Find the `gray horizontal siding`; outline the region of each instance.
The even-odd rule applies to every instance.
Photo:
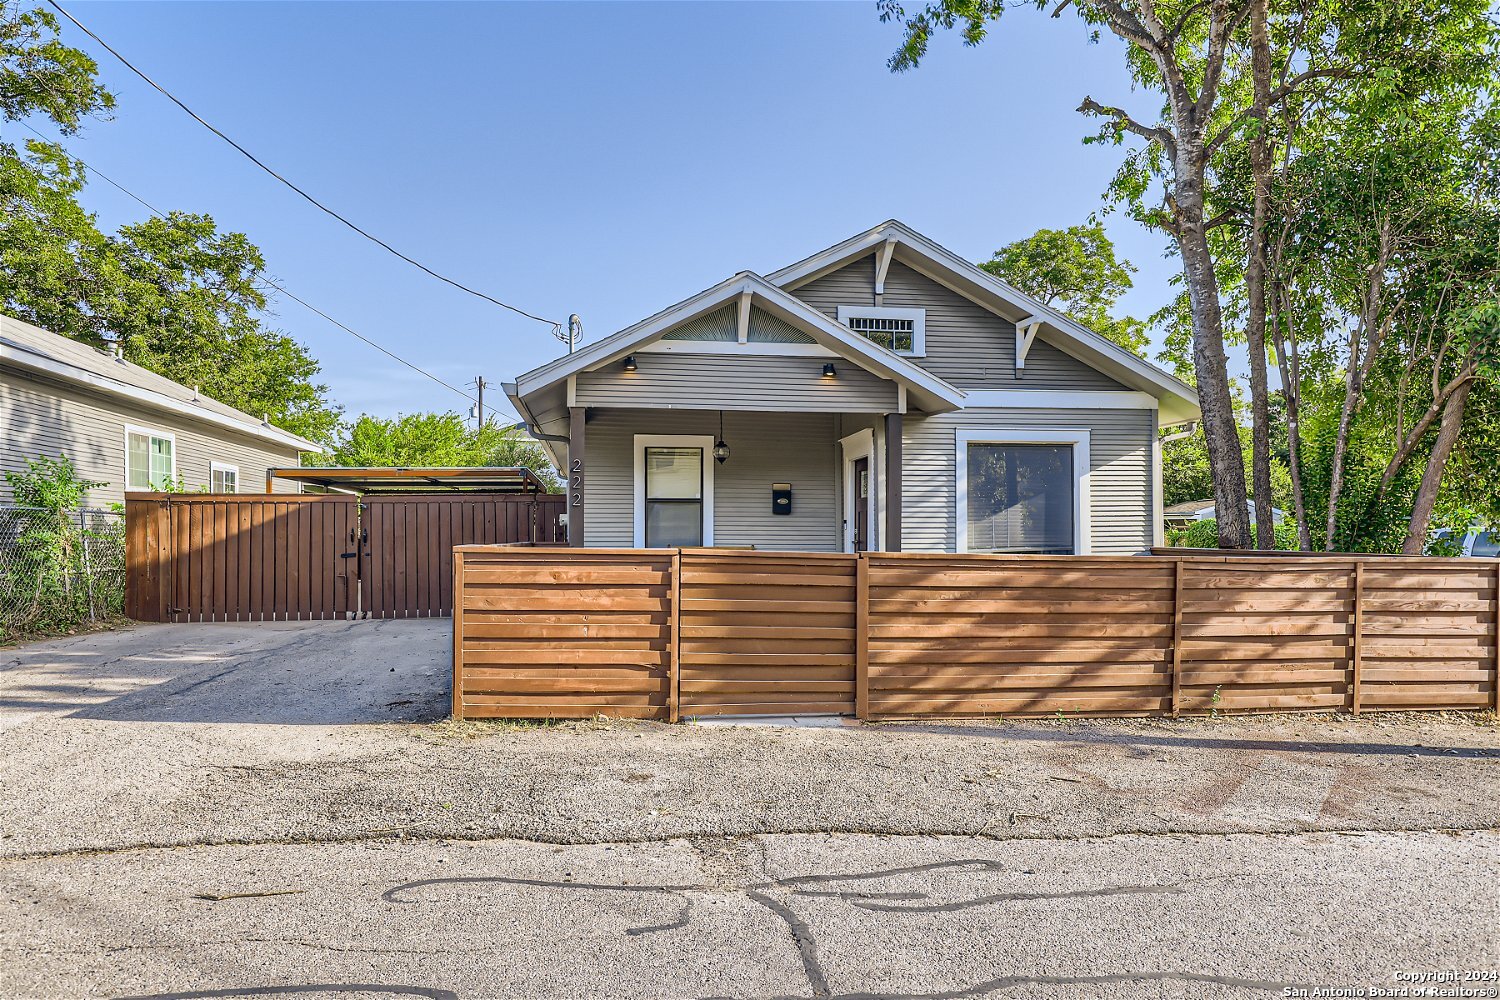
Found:
[[[1035,341],[1020,372],[1015,369],[1015,325],[895,259],[888,269],[882,306],[925,309],[926,356],[911,360],[962,389],[1011,388],[1112,390],[1125,389],[1120,383],[1040,339]],[[836,319],[838,305],[874,305],[874,255],[857,260],[794,290],[793,294]]]
[[[715,544],[750,545],[769,550],[835,551],[841,546],[837,488],[837,417],[831,414],[729,413],[724,415],[724,438],[731,448],[731,459],[715,468]],[[632,546],[634,539],[634,434],[718,434],[718,412],[678,410],[662,411],[618,410],[597,412],[586,426],[586,544],[595,547]],[[793,514],[784,516],[770,514],[772,483],[793,483]]]
[[[299,464],[296,450],[271,446],[249,436],[239,435],[180,416],[124,403],[106,396],[34,378],[8,367],[0,375],[0,472],[23,470],[30,458],[67,456],[84,478],[108,484],[90,492],[89,503],[99,505],[123,501],[125,468],[125,426],[129,424],[174,434],[177,477],[189,490],[209,485],[211,460],[238,466],[241,492],[262,492],[266,468]],[[9,501],[11,490],[0,478],[0,500]],[[296,492],[296,484],[278,483],[277,492]]]
[[[805,356],[781,357],[760,355],[657,353],[643,352],[635,355],[637,371],[630,373],[615,362],[601,370],[579,374],[576,379],[576,405],[605,407],[730,409],[790,412],[889,412],[897,407],[896,383],[883,380],[844,360]],[[823,365],[832,359],[837,368],[837,378],[822,378]]]
[[[1151,453],[1155,411],[1140,409],[1063,409],[971,410],[922,418],[909,414],[904,427],[905,473],[903,484],[903,544],[907,551],[951,552],[956,548],[955,505],[956,500],[955,435],[956,430],[1084,428],[1090,431],[1091,551],[1096,554],[1137,554],[1149,550],[1154,536]]]

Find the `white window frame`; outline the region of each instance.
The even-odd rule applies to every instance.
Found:
[[[239,466],[211,460],[209,484],[210,492],[214,491],[214,473],[232,473],[235,478],[235,487],[234,494],[239,494],[238,483],[240,477]],[[226,491],[224,495],[231,495]]]
[[[967,514],[968,486],[967,452],[970,444],[1035,444],[1070,445],[1073,451],[1074,473],[1074,555],[1088,555],[1091,551],[1090,439],[1090,430],[1077,428],[1039,428],[1022,430],[996,429],[960,429],[955,432],[955,527],[957,552],[969,553]]]
[[[841,324],[849,328],[849,321],[854,318],[905,319],[913,321],[912,342],[912,351],[892,351],[903,357],[926,357],[925,334],[925,308],[839,305],[837,309],[837,320]],[[861,334],[851,329],[851,333],[868,340]]]
[[[175,484],[177,480],[177,441],[174,433],[138,425],[125,424],[123,438],[124,452],[124,491],[132,491],[131,482],[131,471],[129,438],[133,434],[168,440],[172,446],[172,467],[169,477]],[[156,491],[149,481],[150,470],[149,465],[149,444],[148,447],[148,492]]]
[[[645,547],[645,450],[652,447],[702,448],[703,463],[702,504],[703,528],[703,546],[712,546],[714,534],[714,474],[716,463],[712,455],[715,439],[713,435],[676,435],[638,434],[633,437],[633,546],[639,548]]]

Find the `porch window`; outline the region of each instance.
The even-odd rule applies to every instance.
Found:
[[[1078,507],[1074,447],[1069,444],[967,442],[967,471],[966,510],[960,513],[966,519],[967,551],[988,553],[1075,554],[1076,548]]]
[[[130,491],[150,491],[162,489],[170,484],[175,474],[175,441],[172,435],[139,428],[126,428],[126,488]]]
[[[703,545],[704,450],[696,447],[646,447],[645,452],[645,547],[699,546]]]

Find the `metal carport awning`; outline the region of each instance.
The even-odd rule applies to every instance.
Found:
[[[467,491],[494,493],[540,494],[546,492],[546,485],[527,467],[488,467],[456,468],[293,467],[267,469],[266,492],[272,492],[274,481],[278,479],[335,490],[362,494]]]

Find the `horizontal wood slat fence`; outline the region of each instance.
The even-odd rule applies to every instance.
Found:
[[[715,550],[609,550],[477,546],[456,549],[453,712],[457,718],[621,716],[676,721],[683,716],[836,713],[876,720],[941,716],[1135,716],[1280,711],[1479,709],[1495,706],[1500,648],[1500,560],[1360,556],[1159,555],[1135,557],[1048,557],[869,553],[853,555]]]

